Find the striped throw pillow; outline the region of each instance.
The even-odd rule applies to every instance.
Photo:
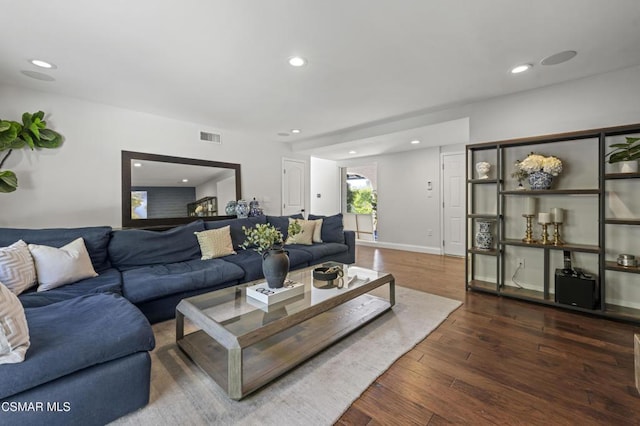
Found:
[[[22,362],[30,345],[29,332],[27,323],[23,307],[16,295],[0,282],[0,364],[6,364]]]
[[[18,295],[36,284],[36,271],[33,259],[27,245],[24,241],[20,240],[7,247],[0,248],[0,281],[10,290],[16,295]]]

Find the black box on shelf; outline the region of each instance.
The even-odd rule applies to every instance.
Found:
[[[597,277],[573,270],[559,269],[555,269],[555,301],[558,303],[590,309],[596,309],[599,302],[599,287]]]

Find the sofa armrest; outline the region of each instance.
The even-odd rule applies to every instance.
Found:
[[[349,230],[344,230],[345,243],[348,247],[348,251],[351,261],[346,263],[355,263],[356,255],[356,242],[355,231]]]

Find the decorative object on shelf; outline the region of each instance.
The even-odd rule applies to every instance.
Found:
[[[536,198],[532,197],[527,197],[525,200],[525,212],[521,215],[526,218],[526,227],[525,236],[522,241],[529,244],[537,242],[533,238],[532,221],[535,215],[536,211]]]
[[[542,230],[540,243],[545,245],[553,243],[549,239],[547,228],[548,224],[551,223],[551,214],[549,213],[540,212],[538,215],[538,223],[542,226]]]
[[[225,208],[225,211],[226,215],[231,216],[236,215],[236,206],[237,204],[235,200],[232,200],[228,202]]]
[[[41,111],[32,114],[27,112],[22,115],[22,124],[17,122],[0,119],[0,151],[7,151],[0,163],[0,169],[14,149],[20,149],[27,146],[32,150],[43,148],[49,149],[59,147],[63,139],[60,134],[50,129],[46,129],[46,121],[43,120],[45,113]],[[15,191],[18,186],[18,182],[16,174],[12,171],[8,170],[0,171],[0,193],[7,193]]]
[[[491,232],[491,226],[494,221],[490,219],[481,219],[476,222],[479,228],[475,236],[476,248],[484,250],[488,250],[492,249],[494,240],[493,236]]]
[[[638,265],[637,260],[634,255],[628,254],[619,254],[617,258],[617,264],[624,267],[637,267]]]
[[[514,171],[511,173],[511,177],[517,180],[518,182],[517,190],[523,190],[525,189],[522,182],[528,177],[528,173],[520,168],[519,166],[520,162],[521,161],[517,160],[514,165]]]
[[[565,244],[560,238],[560,226],[562,225],[564,218],[564,214],[563,209],[559,208],[552,208],[551,211],[552,218],[552,222],[554,226],[553,239],[553,245],[559,246]]]
[[[263,211],[255,197],[254,197],[252,201],[250,201],[249,206],[249,216],[252,217],[262,216],[263,215]]]
[[[242,227],[246,237],[245,241],[239,246],[244,249],[251,248],[263,256],[262,264],[263,274],[269,287],[274,288],[281,288],[289,271],[289,263],[288,252],[282,248],[283,240],[283,234],[271,224],[262,224],[258,223],[253,227],[248,228],[245,226]],[[289,227],[289,233],[295,233],[295,228]]]
[[[487,179],[489,178],[488,174],[490,170],[491,166],[491,164],[487,162],[483,161],[476,163],[475,167],[478,174],[478,179]]]
[[[247,218],[249,214],[250,209],[248,203],[244,200],[238,200],[236,206],[235,210],[236,212],[237,218]]]
[[[609,146],[611,148],[615,148],[614,150],[606,154],[605,159],[608,155],[609,159],[608,162],[611,164],[620,163],[620,173],[638,173],[638,159],[640,159],[640,138],[632,137],[626,137],[626,142],[622,143],[616,143]]]
[[[515,166],[517,170],[512,175],[517,174],[522,177],[525,173],[528,179],[532,190],[550,189],[554,176],[558,176],[562,170],[562,161],[553,156],[546,157],[539,154],[531,153],[523,160],[517,161]]]

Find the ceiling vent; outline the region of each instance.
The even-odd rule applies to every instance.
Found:
[[[214,143],[221,144],[221,136],[220,134],[212,133],[210,132],[200,131],[200,140]]]

